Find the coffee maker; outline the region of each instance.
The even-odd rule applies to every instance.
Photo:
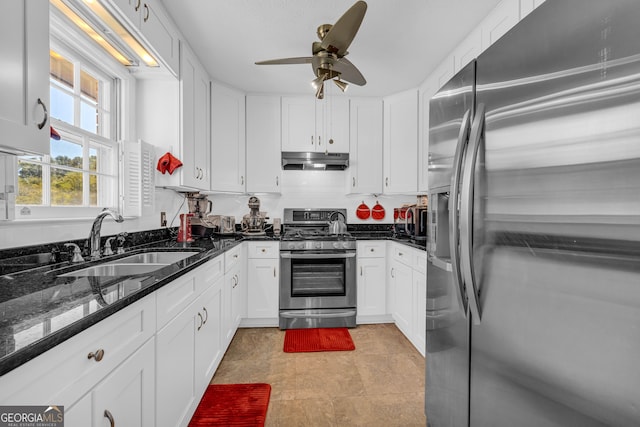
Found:
[[[188,205],[189,213],[194,214],[191,218],[191,233],[193,237],[205,237],[210,236],[213,232],[217,231],[217,226],[214,224],[209,215],[212,209],[212,203],[206,195],[195,192],[190,192],[185,195]]]
[[[265,228],[267,216],[266,217],[266,212],[260,212],[260,201],[256,196],[251,196],[248,201],[248,205],[250,209],[250,213],[243,216],[242,223],[242,228],[243,234],[255,236],[265,235]]]

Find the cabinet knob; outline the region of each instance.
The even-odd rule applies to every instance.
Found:
[[[267,251],[265,250],[267,249],[263,248],[262,247],[261,252],[265,253]]]
[[[332,138],[330,139],[329,140],[329,144],[334,144],[334,140]]]
[[[88,359],[92,359],[93,358],[96,362],[100,362],[103,359],[104,355],[104,350],[102,349],[100,349],[95,352],[90,352],[87,356]]]
[[[115,421],[113,415],[111,414],[109,410],[105,410],[104,413],[104,417],[108,419],[110,423],[110,427],[115,427]]]

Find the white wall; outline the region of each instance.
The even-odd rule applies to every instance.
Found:
[[[346,171],[282,171],[282,195],[266,194],[255,194],[261,200],[261,210],[267,212],[271,222],[274,217],[282,217],[283,208],[347,208],[348,215],[347,223],[391,224],[393,220],[393,208],[398,207],[405,203],[415,203],[416,196],[382,196],[375,197],[369,194],[365,195],[346,195],[347,189]],[[249,213],[247,203],[250,195],[235,195],[213,194],[209,196],[213,203],[213,214],[235,215],[237,225],[241,222],[242,216]],[[387,214],[383,220],[377,221],[370,218],[366,220],[359,220],[355,214],[357,206],[363,201],[371,208],[375,205],[377,199],[385,209]]]

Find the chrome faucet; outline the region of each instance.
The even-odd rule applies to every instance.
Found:
[[[115,221],[119,223],[124,221],[123,217],[119,214],[111,209],[105,208],[95,219],[92,226],[89,238],[89,248],[90,258],[93,260],[99,259],[101,257],[100,248],[100,232],[103,219],[107,216],[111,216]]]

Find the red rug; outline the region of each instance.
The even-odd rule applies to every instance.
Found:
[[[244,427],[255,426],[264,426],[271,390],[271,385],[262,383],[253,384],[215,384],[209,385],[190,422],[188,427],[231,426],[240,426]]]
[[[292,353],[297,352],[343,351],[355,350],[355,346],[347,328],[311,328],[309,329],[290,329],[286,330],[284,342],[284,352]]]

